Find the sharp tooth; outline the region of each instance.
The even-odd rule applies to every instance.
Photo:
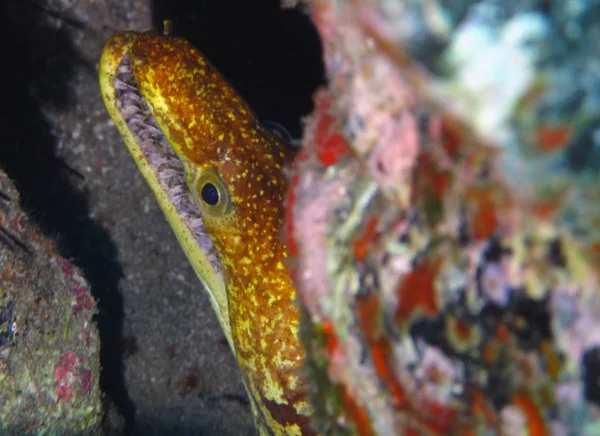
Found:
[[[201,246],[208,252],[209,260],[216,272],[222,276],[222,268],[216,255],[215,249],[205,231],[201,216],[197,207],[190,198],[189,191],[185,183],[183,164],[178,158],[161,131],[148,106],[142,96],[132,73],[128,57],[118,66],[114,83],[117,97],[116,104],[127,124],[131,132],[139,142],[139,146],[149,163],[155,169],[162,187],[169,191],[172,201],[190,227]]]
[[[119,107],[120,111],[124,118],[129,119],[141,115],[139,108],[134,105],[128,105],[122,104],[122,107]]]
[[[161,130],[153,125],[147,122],[147,118],[145,121],[146,123],[145,125],[147,130],[153,134],[158,136],[162,136],[163,135]]]
[[[152,144],[148,144],[144,143],[145,144],[142,144],[141,148],[144,155],[149,156],[153,153],[154,149],[154,147]]]
[[[151,133],[146,130],[141,130],[139,133],[139,139],[150,144],[152,143],[152,137]]]
[[[173,167],[169,167],[171,168],[168,168],[163,171],[163,175],[167,178],[171,179],[176,177],[180,175],[180,172],[176,169]]]
[[[128,104],[139,106],[143,101],[142,97],[135,92],[128,92],[123,94],[120,98],[122,100]]]
[[[145,129],[147,125],[142,119],[136,117],[132,117],[132,118],[128,120],[128,124],[131,125],[135,126],[136,128],[140,128]]]
[[[128,59],[124,59],[122,63],[118,66],[117,70],[117,74],[130,75],[131,75],[131,69],[129,64],[128,61],[127,63]]]
[[[125,82],[117,77],[116,76],[114,83],[115,88],[118,89],[132,91],[137,91],[136,87],[130,84]]]
[[[151,114],[148,114],[147,119],[148,120],[145,120],[148,125],[158,128],[158,126],[155,119],[153,118]]]

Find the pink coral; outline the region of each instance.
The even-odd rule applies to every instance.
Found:
[[[54,367],[56,398],[57,403],[63,400],[68,403],[73,397],[73,387],[79,383],[82,395],[87,395],[91,388],[91,370],[84,368],[81,364],[81,360],[72,352],[66,352],[60,357],[58,362]]]
[[[94,302],[89,292],[89,289],[84,279],[73,267],[70,262],[64,259],[60,259],[59,264],[64,274],[70,288],[72,289],[75,299],[71,304],[74,312],[80,312],[84,310],[94,310]]]
[[[72,391],[72,387],[76,377],[73,372],[77,359],[76,355],[72,352],[67,352],[62,355],[54,368],[54,373],[56,384],[57,403],[64,399],[67,403],[71,400],[73,395]]]
[[[79,287],[75,287],[74,292],[76,297],[76,301],[72,303],[73,311],[78,312],[85,310],[91,310],[94,308],[94,304],[91,298],[88,294],[86,288]]]

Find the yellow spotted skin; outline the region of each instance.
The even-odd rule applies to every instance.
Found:
[[[146,164],[115,104],[114,78],[116,69],[124,55],[128,55],[136,82],[159,126],[185,167],[186,181],[191,190],[198,175],[209,169],[216,172],[229,192],[230,204],[225,213],[220,215],[203,214],[204,225],[218,252],[223,268],[226,289],[220,290],[217,282],[204,267],[199,247],[189,240],[184,228],[159,187],[153,187],[160,204],[202,281],[209,286],[212,282],[217,289],[209,289],[220,321],[233,346],[253,408],[259,433],[281,435],[312,434],[308,419],[310,412],[300,374],[304,353],[297,336],[299,313],[294,303],[295,293],[285,261],[286,249],[280,237],[286,181],[282,168],[292,160],[292,151],[269,131],[260,126],[252,110],[199,51],[184,39],[152,32],[139,33],[122,32],[107,42],[100,65],[100,79],[103,96],[108,109],[138,164],[151,186],[157,183]]]

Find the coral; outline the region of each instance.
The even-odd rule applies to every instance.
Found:
[[[92,317],[95,312],[95,304],[88,285],[77,268],[60,256],[53,241],[42,235],[19,206],[19,196],[11,181],[0,170],[0,418],[0,434],[99,434],[102,412],[99,384],[99,337]]]
[[[303,313],[301,335],[306,348],[316,428],[334,434],[476,434],[528,432],[532,434],[593,434],[600,401],[597,381],[600,316],[598,269],[600,233],[599,181],[596,126],[600,117],[598,46],[591,43],[600,30],[599,20],[588,19],[598,13],[600,2],[554,2],[547,8],[534,1],[498,1],[414,2],[399,0],[305,0],[323,42],[329,84],[315,94],[315,111],[306,121],[301,150],[290,175],[285,232],[289,248],[289,261]]]
[[[91,370],[81,366],[81,360],[72,352],[67,352],[61,356],[58,362],[54,367],[54,375],[56,383],[56,392],[57,402],[63,401],[68,402],[73,398],[73,386],[78,385],[82,396],[86,396],[89,392],[91,388]]]

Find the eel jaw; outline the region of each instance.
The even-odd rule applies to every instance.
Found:
[[[221,267],[216,250],[205,231],[200,212],[191,197],[186,183],[183,163],[179,159],[153,117],[151,109],[139,90],[129,64],[129,53],[140,33],[127,31],[119,33],[110,39],[104,47],[99,67],[99,77],[101,93],[108,111],[125,142],[138,167],[155,195],[162,210],[199,278],[207,290],[213,307],[232,350],[235,354],[232,338],[226,290]]]

